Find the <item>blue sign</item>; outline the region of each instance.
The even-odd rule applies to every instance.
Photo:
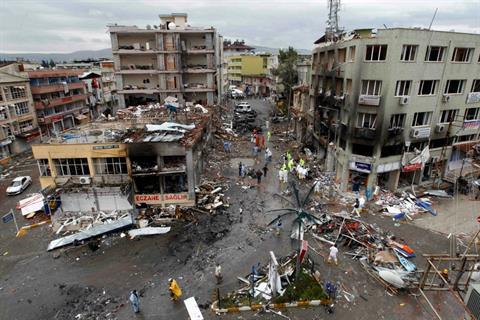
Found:
[[[3,223],[7,223],[13,220],[14,219],[13,212],[9,212],[9,213],[4,215],[2,218]]]
[[[359,162],[355,162],[355,167],[360,170],[362,170],[367,172],[371,172],[371,164]]]

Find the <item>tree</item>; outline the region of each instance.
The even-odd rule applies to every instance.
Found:
[[[279,63],[278,68],[272,70],[272,74],[279,77],[281,83],[284,87],[287,94],[287,112],[289,117],[290,104],[292,93],[292,88],[297,84],[298,80],[298,76],[296,66],[298,55],[297,51],[293,47],[289,47],[285,50],[280,49],[278,57]]]
[[[49,65],[51,68],[55,67],[55,61],[54,63],[53,59],[50,59]]]
[[[43,60],[42,58],[41,65],[41,66],[45,68],[49,68],[49,65],[47,60]]]

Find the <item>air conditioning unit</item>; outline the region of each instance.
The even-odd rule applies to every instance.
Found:
[[[480,317],[480,284],[476,283],[470,283],[467,293],[464,300],[467,308],[473,316],[473,319],[466,311],[465,318],[466,319],[470,320],[479,319]]]
[[[81,184],[85,185],[90,184],[91,180],[91,178],[87,176],[83,177],[80,177],[79,180],[80,184]]]
[[[451,97],[449,96],[451,95],[448,95],[444,94],[442,98],[442,101],[446,103],[449,102]]]
[[[446,125],[442,124],[437,124],[435,128],[435,132],[437,133],[441,133],[445,132],[447,128],[446,129]]]
[[[412,129],[410,135],[412,138],[416,138],[420,137],[420,130],[418,129]]]
[[[406,105],[410,103],[410,96],[403,96],[399,98],[399,101],[400,105]]]

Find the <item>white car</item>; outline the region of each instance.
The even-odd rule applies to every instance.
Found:
[[[32,182],[32,178],[29,176],[22,176],[15,178],[10,185],[6,190],[7,195],[17,195],[23,192]]]

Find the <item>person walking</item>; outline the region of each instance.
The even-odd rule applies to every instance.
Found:
[[[327,262],[330,263],[331,263],[332,259],[334,261],[335,265],[338,265],[337,255],[338,253],[338,249],[336,244],[335,244],[330,247],[330,249],[329,256]]]
[[[242,167],[243,165],[241,161],[239,162],[238,171],[239,177],[243,176],[242,175]]]
[[[261,183],[261,179],[263,174],[261,170],[259,168],[256,172],[257,182],[259,184]]]
[[[130,292],[129,299],[132,305],[133,311],[134,313],[138,313],[140,312],[139,305],[139,298],[138,294],[136,290],[133,290]]]
[[[280,216],[279,216],[277,221],[276,228],[276,234],[279,235],[280,235],[282,228],[282,222]]]
[[[263,168],[263,175],[266,179],[267,176],[268,168],[266,164],[265,164]]]
[[[267,131],[267,142],[270,142],[271,136],[271,134],[272,136],[271,131]]]
[[[169,289],[171,300],[174,301],[178,300],[181,296],[182,295],[182,291],[177,282],[175,279],[169,279]]]
[[[219,284],[222,282],[223,278],[221,272],[221,267],[219,263],[217,263],[215,269],[214,275],[216,279],[216,283]]]

